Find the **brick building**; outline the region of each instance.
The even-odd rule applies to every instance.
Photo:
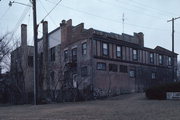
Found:
[[[175,73],[176,73],[177,69],[177,54],[174,54],[174,59],[172,59],[172,52],[159,46],[153,49],[144,47],[144,37],[143,33],[135,33],[133,35],[109,33],[93,29],[94,28],[85,29],[83,23],[72,27],[72,20],[67,21],[63,20],[58,28],[49,33],[48,32],[48,23],[46,22],[43,23],[43,37],[39,40],[38,44],[39,60],[39,77],[38,86],[39,96],[41,99],[45,99],[57,101],[71,101],[81,99],[89,99],[107,96],[117,95],[122,93],[126,93],[143,91],[147,88],[160,84],[171,82],[175,82],[172,79],[172,62],[174,62]],[[175,78],[177,77],[175,74]]]

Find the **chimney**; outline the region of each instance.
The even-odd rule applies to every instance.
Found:
[[[49,90],[50,89],[49,82],[49,61],[48,57],[49,59],[48,54],[49,43],[48,36],[48,23],[49,22],[45,21],[43,23],[43,72],[44,78],[43,76],[44,79],[43,84],[44,82],[45,87],[44,85],[45,88],[43,89]]]
[[[21,24],[21,46],[27,46],[27,25],[25,24]]]
[[[139,32],[138,35],[139,40],[139,44],[143,47],[144,47],[144,34],[141,32]]]

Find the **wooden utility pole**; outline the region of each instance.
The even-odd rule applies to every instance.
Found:
[[[37,25],[36,10],[36,0],[32,0],[32,2],[33,8],[32,6],[33,12],[33,27],[34,31],[33,29],[34,33],[34,105],[37,105],[38,91],[38,46],[37,42],[38,44],[37,39],[37,31],[38,27]]]
[[[176,17],[178,18],[171,18],[173,19],[166,21],[168,22],[172,22],[172,78],[174,82],[174,20],[179,19],[180,19],[180,17]]]

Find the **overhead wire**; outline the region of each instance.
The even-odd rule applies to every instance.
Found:
[[[44,19],[48,16],[49,16],[50,13],[63,1],[61,0],[59,0],[55,5],[47,14],[40,22],[38,25],[43,21],[44,21]]]
[[[41,0],[38,0],[38,2],[39,2],[41,7],[43,8],[47,15],[48,13],[48,12],[43,4]],[[55,26],[56,26],[56,23],[55,22],[49,14],[49,17]]]

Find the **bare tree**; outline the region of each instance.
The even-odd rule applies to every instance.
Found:
[[[1,36],[0,37],[0,68],[4,69],[9,70],[10,62],[10,54],[11,50],[10,45],[10,39],[8,39],[8,37],[9,33],[7,33]]]

